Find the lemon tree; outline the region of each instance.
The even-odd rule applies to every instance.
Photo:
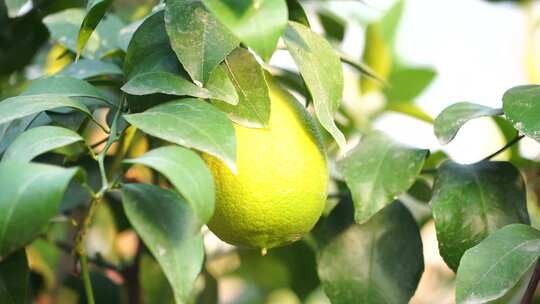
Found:
[[[533,303],[540,275],[540,223],[535,191],[539,189],[538,162],[522,158],[516,145],[523,137],[540,140],[540,85],[511,87],[501,98],[501,107],[491,108],[468,101],[456,103],[432,118],[414,102],[437,75],[432,67],[412,65],[402,59],[395,44],[406,1],[398,0],[383,9],[365,1],[233,0],[115,0],[39,1],[0,0],[0,303],[288,303],[419,303],[426,286],[437,285],[424,262],[425,237],[419,232],[434,226],[440,256],[449,269],[457,303]],[[378,118],[390,111],[431,124],[440,143],[449,144],[469,120],[492,117],[508,143],[474,164],[457,164],[442,152],[402,144],[403,139],[376,129]],[[350,28],[362,26],[364,31],[363,54],[348,54],[343,50]],[[504,152],[508,160],[493,160]]]

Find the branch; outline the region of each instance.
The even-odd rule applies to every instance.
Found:
[[[95,304],[92,287],[89,274],[88,261],[86,254],[85,246],[85,242],[88,230],[89,227],[97,206],[101,200],[101,196],[97,196],[92,199],[90,206],[87,213],[77,234],[75,242],[75,251],[78,257],[80,262],[82,275],[87,298],[87,304]]]
[[[515,138],[510,141],[504,146],[495,152],[482,159],[482,161],[487,161],[501,153],[513,145],[518,142],[523,138],[524,138],[524,135],[517,135]]]

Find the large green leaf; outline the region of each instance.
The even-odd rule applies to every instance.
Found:
[[[187,203],[183,201],[179,195],[169,190],[164,190],[152,185],[142,184],[128,184],[123,186],[123,204],[126,215],[133,226],[157,261],[160,265],[174,292],[176,303],[187,303],[196,279],[201,270],[204,257],[202,235],[194,235],[197,229],[195,216]]]
[[[150,151],[135,159],[126,160],[125,162],[142,164],[152,168],[164,175],[183,196],[191,206],[198,218],[199,227],[206,224],[210,219],[213,214],[214,208],[214,185],[211,173],[201,158],[194,152],[188,149],[176,146],[167,146]]]
[[[113,0],[89,0],[87,7],[87,12],[82,22],[78,33],[77,42],[77,50],[76,48],[77,57],[79,56],[84,48],[90,37],[104,16],[107,10],[110,6]]]
[[[53,39],[68,49],[73,52],[77,52],[77,43],[79,30],[86,15],[85,9],[71,8],[48,16],[43,19],[44,24],[46,25]],[[95,31],[90,35],[85,48],[82,52],[82,56],[92,59],[99,58],[114,49],[119,48],[118,34],[123,26],[122,21],[117,17],[113,15],[108,15],[97,27]]]
[[[50,94],[74,97],[87,97],[92,100],[80,100],[88,106],[95,105],[115,105],[113,101],[102,93],[100,90],[83,80],[67,76],[53,76],[55,77],[50,77],[38,79],[31,82],[22,95],[29,95]]]
[[[411,148],[396,142],[381,132],[375,131],[366,135],[357,147],[350,152],[345,158],[338,162],[338,167],[351,191],[355,207],[355,220],[359,223],[364,223],[380,210],[395,200],[397,196],[408,190],[414,183],[422,168],[429,151],[421,149]]]
[[[229,94],[223,96],[221,88],[215,91],[197,86],[190,81],[183,77],[169,72],[150,72],[148,73],[138,74],[127,82],[121,89],[125,92],[132,95],[146,95],[158,93],[181,96],[192,96],[206,99],[209,98],[224,100],[228,102],[231,102]]]
[[[384,209],[363,225],[354,224],[350,226],[336,237],[319,252],[318,263],[318,272],[326,294],[334,304],[372,304],[407,303],[414,293],[423,271],[423,262],[422,245],[418,228],[414,219],[407,209],[399,202],[395,202]]]
[[[258,128],[267,127],[270,116],[270,97],[267,83],[262,68],[251,53],[247,50],[242,48],[238,48],[227,57],[224,62],[224,67],[235,88],[239,98],[239,103],[235,106],[218,101],[214,103],[230,116],[232,120],[239,124],[249,127]]]
[[[80,102],[66,96],[44,94],[40,95],[18,96],[6,99],[0,102],[0,124],[4,123],[33,114],[52,109],[64,107],[74,108],[90,116],[91,114],[86,106]]]
[[[205,5],[216,17],[220,21],[229,29],[244,43],[262,57],[263,59],[268,60],[274,52],[279,38],[285,30],[288,18],[287,5],[285,0],[203,0]]]
[[[461,103],[456,103],[448,107],[439,114],[434,122],[434,131],[436,136],[441,144],[447,144],[455,137],[461,127],[467,122],[472,119],[487,116],[492,116],[501,115],[502,113],[501,109],[496,109],[477,104],[466,102],[459,102]]]
[[[128,122],[145,132],[156,137],[184,146],[197,149],[211,154],[224,161],[231,169],[235,169],[236,155],[236,145],[235,132],[232,124],[228,118],[220,111],[211,105],[197,99],[191,98],[186,98],[159,105],[141,113],[126,115],[124,117]]]
[[[13,162],[0,162],[0,169],[0,211],[0,256],[0,260],[30,242],[47,224],[50,219],[58,212],[58,208],[67,185],[77,171],[73,169],[66,169],[47,165]]]
[[[434,186],[431,204],[435,223],[441,256],[452,269],[457,270],[462,256],[466,250],[478,244],[486,237],[498,229],[513,223],[529,223],[526,205],[526,195],[524,182],[518,170],[511,164],[507,162],[483,162],[471,165],[462,165],[448,161],[440,165]]]
[[[185,0],[167,0],[166,3],[165,21],[167,32],[170,38],[171,45],[181,63],[194,80],[205,84],[214,68],[221,63],[226,56],[238,45],[238,41],[213,15],[208,12],[201,1]]]
[[[28,162],[37,156],[46,152],[80,141],[84,141],[84,139],[78,134],[68,129],[54,126],[41,126],[26,131],[17,137],[5,152],[2,158],[2,162],[9,161]]]
[[[22,249],[0,262],[0,298],[3,304],[27,304],[27,291],[29,283],[29,268],[26,254],[24,249]]]
[[[466,303],[486,303],[500,298],[516,285],[537,260],[540,255],[540,231],[524,224],[511,224],[495,232],[479,244],[467,251],[464,255],[457,273],[456,288],[456,300],[457,304]]]
[[[129,43],[124,62],[124,71],[127,79],[131,78],[137,74],[155,71],[165,71],[175,73],[180,72],[179,64],[175,54],[170,45],[170,41],[165,29],[164,12],[159,11],[145,19],[143,23],[136,29]]]
[[[83,59],[72,63],[59,72],[58,76],[67,76],[79,79],[86,79],[98,76],[111,75],[122,75],[123,71],[116,65],[112,63],[98,60]]]
[[[515,128],[524,134],[540,142],[540,120],[538,119],[540,112],[540,104],[538,100],[540,97],[540,85],[526,85],[524,86],[520,86],[509,89],[503,96],[503,109],[507,119],[511,121]]]
[[[295,22],[289,22],[284,38],[287,47],[299,69],[313,98],[317,118],[321,124],[332,136],[341,148],[345,145],[345,138],[336,125],[333,118],[341,102],[343,91],[343,72],[340,59],[330,44],[322,37],[313,32],[305,26]]]

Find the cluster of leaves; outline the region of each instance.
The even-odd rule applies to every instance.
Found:
[[[126,296],[131,303],[216,303],[217,283],[224,271],[215,269],[213,261],[238,256],[242,265],[232,272],[256,286],[255,302],[275,291],[287,287],[304,302],[323,291],[332,303],[407,303],[415,292],[424,268],[419,227],[433,215],[442,257],[457,274],[456,300],[460,303],[480,303],[503,298],[527,283],[527,274],[540,254],[540,233],[530,226],[525,183],[518,168],[535,167],[512,150],[511,162],[484,161],[467,166],[445,161],[446,155],[406,146],[378,131],[371,130],[371,121],[386,111],[395,111],[433,124],[440,143],[449,143],[466,121],[483,116],[494,116],[510,143],[527,136],[540,141],[540,126],[536,118],[540,86],[515,87],[504,94],[504,109],[493,109],[470,103],[453,104],[434,120],[415,105],[414,100],[436,76],[431,68],[409,66],[396,55],[394,41],[405,1],[399,1],[380,19],[367,25],[363,62],[352,59],[338,50],[348,23],[322,5],[315,10],[325,35],[313,31],[301,3],[295,0],[189,0],[150,1],[128,9],[111,0],[89,0],[84,10],[77,1],[33,1],[7,0],[0,4],[0,42],[0,70],[0,285],[0,298],[12,303],[24,303],[44,289],[66,297],[75,288],[78,297],[92,303],[121,302]],[[216,253],[203,245],[204,227],[215,210],[213,177],[198,153],[214,155],[235,171],[236,147],[233,123],[264,129],[270,116],[269,82],[275,82],[302,96],[324,133],[336,195],[330,196],[326,213],[306,239],[261,257],[251,251]],[[344,103],[344,63],[360,74],[360,101]],[[298,72],[270,65],[269,60],[275,51],[286,51],[296,64]],[[338,148],[360,133],[362,142],[342,158]],[[117,239],[131,237],[135,231],[134,250],[116,249]],[[79,263],[73,275],[66,269],[66,253],[75,254]],[[44,76],[28,82],[29,66],[44,66]],[[357,115],[354,109],[375,98],[383,103]]]

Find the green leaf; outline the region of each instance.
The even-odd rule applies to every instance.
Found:
[[[461,127],[470,120],[481,117],[501,115],[502,113],[501,109],[496,109],[468,102],[459,102],[461,103],[456,103],[448,107],[439,114],[434,122],[434,131],[436,136],[441,144],[447,144],[455,137]]]
[[[433,190],[433,195],[431,203],[441,255],[445,261],[453,270],[457,270],[462,256],[466,250],[476,245],[493,232],[507,225],[515,223],[529,223],[526,205],[526,195],[524,182],[518,170],[511,164],[507,162],[483,162],[471,165],[462,165],[448,161],[439,167]]]
[[[253,50],[265,60],[269,59],[276,48],[279,37],[282,35],[286,27],[288,18],[287,5],[285,0],[203,0],[204,4],[216,17],[221,22],[244,43]]]
[[[124,115],[125,119],[131,124],[151,135],[180,145],[200,150],[210,154],[224,161],[235,172],[236,148],[235,132],[231,122],[223,113],[211,105],[197,99],[191,98],[184,99],[173,101],[151,108],[144,112],[136,114]]]
[[[126,52],[127,52],[129,44],[135,32],[146,19],[152,15],[149,15],[142,19],[133,22],[125,26],[120,30],[118,40],[119,38],[119,43],[120,49],[121,49]],[[162,10],[161,13],[163,13]]]
[[[345,137],[337,127],[333,119],[334,115],[338,108],[342,98],[343,88],[343,72],[339,56],[335,52],[331,45],[323,38],[301,24],[293,22],[289,22],[284,38],[287,47],[299,69],[313,98],[316,116],[321,124],[332,136],[341,148],[345,146]]]
[[[7,147],[14,141],[16,137],[27,129],[33,127],[47,124],[51,122],[50,118],[44,113],[39,114],[30,115],[20,119],[16,119],[6,123],[0,125],[0,153],[4,152]]]
[[[424,268],[422,250],[422,245],[418,228],[414,219],[407,209],[399,202],[395,202],[384,209],[363,225],[353,224],[343,231],[319,252],[318,261],[318,272],[325,292],[333,304],[361,303],[366,304],[408,303],[415,291]]]
[[[164,190],[152,185],[142,184],[128,184],[123,186],[123,204],[126,215],[131,223],[161,267],[173,290],[176,303],[186,303],[189,297],[197,277],[201,270],[204,257],[203,241],[201,235],[194,236],[195,228],[194,222],[196,222],[193,212],[187,203],[182,200],[180,196],[169,190]]]
[[[171,45],[178,58],[193,80],[197,81],[203,84],[206,83],[213,69],[222,62],[225,57],[239,44],[238,40],[220,23],[206,9],[201,1],[195,0],[166,0],[165,21],[166,29],[170,39]]]
[[[217,96],[220,96],[219,100],[226,102],[232,105],[237,105],[239,102],[239,97],[236,88],[229,77],[228,73],[222,64],[215,68],[210,77],[206,85],[206,88]]]
[[[163,174],[182,195],[191,206],[198,218],[199,227],[207,223],[213,214],[214,210],[214,184],[212,176],[209,170],[201,158],[194,152],[188,149],[176,146],[167,146],[152,150],[135,159],[126,160],[125,163],[142,164],[154,169]]]
[[[413,103],[391,102],[392,103],[387,103],[385,107],[387,111],[392,111],[406,115],[428,123],[433,125],[434,119],[421,108],[417,105]]]
[[[427,203],[430,202],[433,193],[432,189],[430,185],[426,180],[422,178],[418,178],[415,182],[410,188],[407,193],[419,201]]]
[[[308,90],[302,77],[298,73],[285,69],[272,67],[269,71],[271,74],[272,79],[285,87],[289,89],[297,92],[302,95],[306,97],[307,100],[313,100]]]
[[[245,281],[250,283],[258,293],[260,298],[265,298],[274,291],[286,289],[290,289],[297,295],[299,299],[304,300],[315,289],[321,284],[316,271],[316,258],[314,250],[303,241],[298,241],[286,246],[273,249],[263,257],[258,250],[242,249],[238,250],[238,254],[240,259],[240,266],[231,274],[240,278]]]
[[[222,100],[229,100],[230,96],[228,95],[222,96],[220,89],[213,91],[198,86],[181,76],[168,72],[150,72],[148,73],[138,74],[127,82],[120,90],[132,95],[147,95],[157,93],[169,94],[170,95],[199,97],[204,99],[211,98]]]
[[[394,67],[391,72],[388,81],[389,84],[383,88],[383,92],[387,98],[389,102],[410,102],[427,88],[430,83],[432,82],[436,75],[435,69],[427,68],[403,67]]]
[[[30,2],[30,0],[5,0],[5,4],[7,8],[8,12],[8,17],[13,18],[20,16],[23,12],[22,8],[28,3],[26,2]]]
[[[90,116],[92,116],[87,107],[80,102],[66,96],[44,94],[40,95],[18,96],[6,99],[0,102],[0,124],[1,124],[36,113],[57,108],[66,107],[76,109]]]
[[[160,266],[149,254],[143,253],[140,260],[139,267],[139,277],[141,288],[142,303],[153,303],[174,304],[174,297],[172,289]]]
[[[262,68],[251,53],[247,50],[242,48],[238,48],[227,57],[224,62],[224,68],[227,72],[229,78],[232,82],[235,88],[239,98],[239,103],[235,106],[221,102],[214,102],[221,110],[229,114],[230,118],[237,123],[247,127],[258,128],[267,127],[270,116],[270,97],[267,83],[265,79],[264,72]]]
[[[78,33],[76,54],[77,52],[77,58],[79,57],[90,37],[104,16],[107,10],[110,6],[113,0],[90,0],[88,3],[87,12],[82,22]]]
[[[364,223],[374,215],[397,198],[401,194],[408,190],[414,183],[419,174],[428,155],[428,150],[412,148],[396,142],[380,131],[374,131],[364,136],[359,145],[355,148],[343,159],[338,162],[338,167],[351,191],[355,207],[355,222]]]
[[[305,11],[298,0],[286,0],[287,4],[289,20],[297,22],[307,27],[310,27],[309,19],[308,18],[305,12]]]
[[[86,15],[85,9],[71,8],[48,16],[43,19],[44,24],[46,25],[53,39],[68,49],[73,52],[77,52],[77,43],[79,30]],[[120,19],[113,15],[108,15],[97,27],[90,36],[82,53],[83,56],[92,59],[99,58],[112,50],[119,48],[118,34],[124,25]]]
[[[325,33],[327,37],[331,38],[339,42],[343,40],[345,34],[346,26],[346,21],[336,14],[328,10],[322,10],[318,12],[318,16]]]
[[[87,106],[95,105],[100,106],[106,105],[115,106],[115,103],[106,96],[98,89],[84,80],[66,76],[53,76],[55,77],[50,77],[38,79],[31,82],[22,95],[28,95],[51,94],[72,97],[87,97],[92,99],[90,100],[81,100]]]
[[[456,303],[485,303],[500,298],[514,286],[518,283],[521,278],[533,265],[540,255],[540,231],[524,224],[511,224],[495,232],[476,246],[468,250],[464,255],[457,274],[456,285]]]
[[[399,28],[399,24],[401,20],[403,13],[405,5],[405,0],[398,0],[384,15],[379,22],[380,22],[381,35],[385,43],[386,44],[392,47],[395,41],[396,34]]]
[[[122,75],[123,73],[121,69],[115,64],[98,60],[83,59],[72,63],[65,68],[59,72],[58,76],[66,76],[75,78],[80,79],[85,79],[92,78],[97,76],[112,75]]]
[[[133,78],[136,74],[157,71],[165,71],[175,73],[180,72],[179,64],[175,54],[170,45],[169,38],[165,30],[164,11],[159,11],[149,17],[137,28],[130,41],[126,54],[124,62],[124,71],[127,79]]]
[[[8,258],[0,262],[0,298],[4,304],[27,304],[27,297],[29,281],[29,270],[26,252],[22,249],[8,257]]]
[[[389,76],[392,68],[392,62],[394,59],[389,45],[384,41],[381,28],[383,28],[379,22],[375,22],[368,25],[366,29],[362,62],[365,62],[365,65],[371,69],[373,75],[377,75],[377,77],[367,76],[370,74],[361,74],[360,83],[360,87],[362,95],[375,91],[381,91]]]
[[[3,162],[8,161],[29,162],[37,156],[46,152],[80,141],[84,141],[84,139],[78,134],[68,129],[54,126],[41,126],[26,131],[17,137],[4,153],[2,160]]]
[[[540,85],[526,85],[524,86],[519,86],[509,89],[503,96],[503,107],[504,113],[517,130],[526,135],[540,142],[540,120],[538,120],[538,115],[540,112],[540,103],[537,101],[540,96]]]
[[[66,169],[47,165],[13,162],[0,162],[0,171],[0,210],[4,210],[0,214],[0,261],[11,253],[25,245],[38,235],[52,217],[56,215],[61,200],[68,183],[76,173],[77,169]]]

